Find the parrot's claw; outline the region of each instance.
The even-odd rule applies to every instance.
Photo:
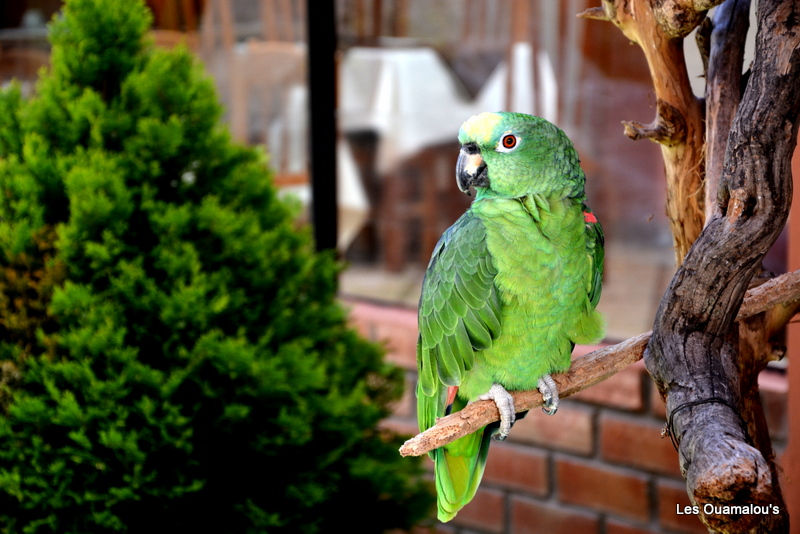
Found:
[[[558,409],[559,401],[559,396],[557,386],[554,380],[549,374],[544,374],[538,381],[537,389],[539,390],[542,395],[544,402],[542,409],[543,412],[548,415],[554,415]]]
[[[498,441],[502,441],[506,439],[516,418],[516,414],[513,396],[501,385],[496,383],[491,386],[489,392],[478,397],[478,400],[493,400],[497,407],[501,417],[499,431],[492,437]]]

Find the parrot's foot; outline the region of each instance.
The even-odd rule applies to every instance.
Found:
[[[499,431],[492,437],[498,441],[502,441],[506,439],[516,418],[514,400],[510,393],[500,384],[494,383],[488,392],[478,397],[478,400],[493,400],[497,407],[501,417]]]
[[[559,401],[559,396],[556,383],[549,374],[544,374],[538,381],[537,389],[539,390],[542,395],[544,402],[542,409],[543,412],[548,415],[554,415],[558,409]]]

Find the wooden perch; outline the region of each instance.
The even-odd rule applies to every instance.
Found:
[[[554,376],[561,397],[565,398],[607,379],[641,358],[651,336],[651,332],[647,332],[616,345],[597,350],[573,361],[569,372]],[[439,419],[435,426],[408,440],[400,449],[401,456],[418,456],[442,446],[500,419],[499,413],[493,401],[478,401],[467,406],[461,411]],[[777,305],[800,300],[800,270],[784,274],[748,292],[740,311],[737,321],[765,311]],[[542,396],[537,390],[512,392],[517,410],[521,412],[542,406]]]

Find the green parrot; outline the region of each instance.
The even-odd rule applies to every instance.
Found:
[[[419,307],[417,410],[421,431],[433,426],[437,419],[476,400],[494,400],[502,417],[499,426],[493,424],[430,453],[434,461],[439,520],[448,521],[473,498],[483,474],[491,438],[505,440],[516,417],[513,399],[508,391],[538,388],[545,399],[543,410],[552,416],[558,407],[558,391],[550,374],[568,370],[574,345],[592,343],[603,338],[605,323],[596,308],[600,296],[604,254],[602,228],[585,203],[584,177],[576,151],[563,131],[542,118],[516,113],[498,112],[475,115],[463,124],[458,135],[461,147],[456,170],[457,186],[466,194],[473,185],[477,196],[467,211],[442,235],[433,252],[423,283]]]

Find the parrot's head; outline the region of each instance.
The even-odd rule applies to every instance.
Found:
[[[520,198],[533,194],[549,194],[567,189],[566,194],[570,196],[582,194],[585,179],[580,167],[577,154],[571,142],[563,131],[545,119],[520,113],[500,112],[487,112],[471,117],[461,126],[458,138],[462,146],[457,163],[456,176],[459,189],[469,195],[469,186],[475,187],[479,197],[484,196],[507,198]]]

